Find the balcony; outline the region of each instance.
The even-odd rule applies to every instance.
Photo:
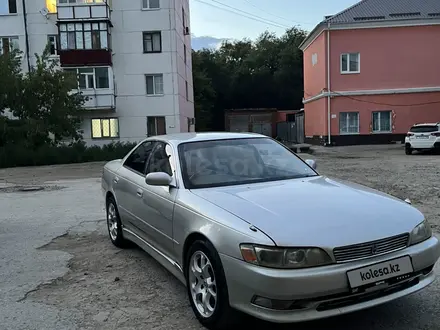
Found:
[[[110,20],[110,8],[107,1],[108,0],[58,0],[57,9],[57,17],[58,21],[65,21],[88,20]]]
[[[68,72],[77,77],[78,81],[78,88],[74,90],[75,92],[79,90],[87,99],[83,107],[87,110],[115,110],[115,89],[113,79],[113,72],[111,67],[104,67],[88,67],[64,68],[64,72]]]
[[[83,95],[87,97],[88,99],[83,106],[85,110],[115,110],[115,95],[114,90],[106,90],[108,91],[100,90],[87,90],[83,91]]]
[[[112,66],[112,54],[110,50],[106,49],[100,49],[82,50],[76,49],[74,50],[59,50],[60,62],[61,66],[65,67],[84,66],[89,66],[93,65],[98,66]]]
[[[57,23],[59,30],[59,53],[61,66],[112,66],[112,54],[110,46],[111,38],[110,32],[111,24],[107,21],[101,21],[61,22]]]

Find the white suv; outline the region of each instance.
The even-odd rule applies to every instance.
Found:
[[[413,125],[407,134],[405,141],[405,153],[408,155],[412,154],[413,150],[421,151],[426,150],[430,150],[435,149],[440,150],[440,122],[435,123],[429,123],[417,124]]]

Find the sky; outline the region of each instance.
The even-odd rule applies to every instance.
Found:
[[[191,27],[192,35],[196,37],[208,36],[221,39],[225,38],[230,39],[240,39],[247,38],[254,39],[267,29],[280,35],[289,27],[297,25],[306,30],[310,31],[327,15],[335,14],[356,3],[357,0],[257,0],[190,0]],[[251,17],[250,19],[243,16]]]

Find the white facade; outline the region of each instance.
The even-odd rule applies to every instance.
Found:
[[[89,98],[85,105],[83,129],[84,140],[89,144],[103,145],[113,141],[139,141],[147,135],[161,134],[164,128],[167,133],[194,131],[194,113],[190,31],[189,30],[189,0],[112,0],[108,2],[109,17],[98,19],[103,16],[102,11],[104,0],[95,0],[96,3],[87,3],[83,0],[78,0],[74,5],[68,0],[16,0],[16,13],[1,11],[9,6],[14,0],[0,0],[0,38],[7,38],[24,52],[23,70],[27,70],[28,64],[32,65],[36,62],[33,54],[42,52],[47,44],[49,35],[56,36],[58,52],[63,69],[72,70],[81,74],[80,88]],[[89,48],[101,32],[99,52],[107,53],[111,63],[103,65],[84,64],[83,59],[88,61],[89,55],[84,50],[95,51]],[[101,29],[108,29],[109,35],[104,31],[96,32],[95,39],[90,38],[90,32],[77,32],[75,41],[71,36],[75,36],[73,29],[85,30],[95,26]],[[144,36],[154,38],[153,43],[147,42],[144,48]],[[26,7],[26,24],[23,12],[23,3]],[[73,44],[82,49],[71,49]]]

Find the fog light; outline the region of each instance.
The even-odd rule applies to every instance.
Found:
[[[252,303],[255,305],[266,308],[276,310],[289,310],[294,303],[294,301],[292,300],[276,300],[262,297],[258,296],[254,296],[253,300],[252,298]]]

